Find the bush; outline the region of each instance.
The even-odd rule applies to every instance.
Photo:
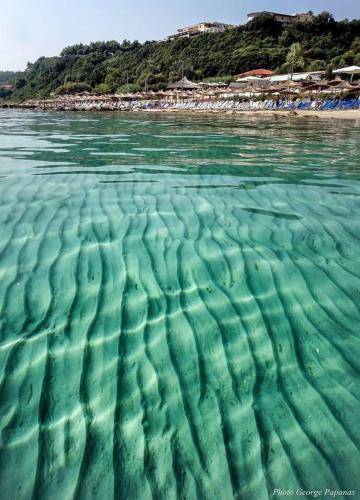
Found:
[[[58,87],[55,91],[54,93],[57,95],[71,94],[75,94],[87,91],[87,92],[91,92],[92,89],[91,86],[85,83],[81,82],[73,83],[67,83]]]

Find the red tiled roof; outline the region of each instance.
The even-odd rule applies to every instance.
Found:
[[[243,77],[254,76],[265,77],[270,76],[274,73],[272,71],[264,69],[256,69],[244,73],[240,75],[237,75],[237,77]]]

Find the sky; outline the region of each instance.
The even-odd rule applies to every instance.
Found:
[[[201,21],[209,21],[213,20],[237,24],[244,23],[248,12],[264,10],[289,13],[313,11],[317,13],[325,10],[333,13],[336,19],[352,18],[360,18],[360,0],[198,0],[111,0],[2,0],[0,12],[0,70],[23,70],[28,62],[33,62],[39,57],[57,55],[66,46],[78,43],[87,43],[100,40],[159,40],[175,32],[177,28]]]

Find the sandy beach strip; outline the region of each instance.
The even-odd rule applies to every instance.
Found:
[[[77,109],[49,108],[45,109],[38,106],[31,107],[22,104],[12,103],[0,103],[0,108],[7,108],[28,110],[31,109],[41,111],[48,111],[52,112],[56,111],[89,112],[136,113],[165,114],[173,114],[187,116],[193,116],[197,115],[206,116],[211,116],[215,115],[224,116],[264,117],[283,118],[297,118],[332,119],[351,120],[360,121],[360,109],[356,110],[333,110],[329,111],[325,110],[230,110],[225,110],[219,109],[215,110],[203,109],[187,109],[165,108],[153,108],[149,109],[145,108],[121,109],[91,109],[85,110]]]
[[[303,110],[290,111],[280,110],[220,110],[182,109],[169,109],[136,109],[131,111],[140,113],[167,114],[169,113],[181,115],[203,115],[211,116],[216,115],[233,116],[256,117],[292,118],[304,118],[327,119],[358,120],[360,124],[360,110],[336,110],[332,111],[310,110],[309,111]]]

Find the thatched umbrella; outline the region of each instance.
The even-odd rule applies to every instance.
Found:
[[[190,81],[187,77],[183,77],[182,79],[174,83],[168,85],[167,88],[170,89],[177,89],[186,90],[199,89],[200,87],[199,85],[195,83]]]
[[[170,101],[172,101],[175,96],[176,98],[177,93],[174,91],[169,90],[165,91],[163,95],[164,95],[165,98],[169,98]]]
[[[300,89],[301,87],[301,82],[296,82],[291,79],[290,79],[285,82],[284,83],[284,89],[279,91],[281,93],[288,96],[288,99],[290,96],[292,92],[296,89]]]
[[[266,94],[267,94],[277,93],[286,88],[279,85],[270,85],[270,86],[263,89],[263,93]]]
[[[343,91],[348,90],[354,91],[354,86],[352,85],[347,81],[338,81],[336,84],[331,86],[330,90],[335,90],[340,91],[340,102],[341,104],[341,102],[343,98]],[[340,104],[339,103],[339,105],[340,108]]]
[[[297,82],[293,80],[289,79],[283,84],[288,88],[297,88],[301,86],[301,82]]]
[[[290,89],[300,88],[301,86],[301,82],[296,82],[290,79],[285,82],[284,81],[284,85],[289,91],[290,93]]]
[[[248,98],[249,108],[250,109],[251,104],[250,104],[254,93],[257,93],[256,88],[250,85],[242,89],[238,89],[237,93],[240,94],[242,94],[245,98],[244,94],[248,94]]]
[[[353,85],[346,81],[340,81],[334,85],[332,85],[333,88],[341,90],[351,90],[353,89]]]
[[[331,85],[336,85],[340,83],[343,83],[342,77],[338,76],[333,79],[328,81],[328,84]]]
[[[329,84],[326,80],[316,82],[312,82],[311,85],[304,87],[304,91],[309,93],[309,97],[313,92],[315,92],[316,100],[317,102],[317,96],[321,91],[329,89],[330,85]]]
[[[306,90],[311,89],[317,87],[327,86],[329,85],[327,80],[320,80],[316,81],[310,80],[312,81],[304,81],[300,82],[301,88],[302,89],[308,91]]]
[[[191,98],[197,100],[202,100],[204,98],[205,94],[203,93],[197,92],[199,93],[195,93],[191,95]]]
[[[358,85],[353,85],[352,87],[352,91],[356,92],[360,92],[360,84],[356,84]]]

